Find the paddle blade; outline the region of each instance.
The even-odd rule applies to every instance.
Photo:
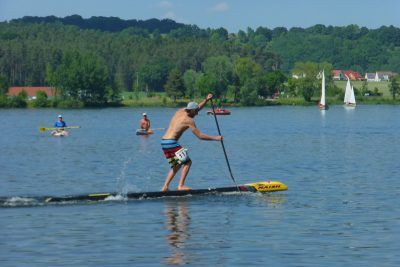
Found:
[[[40,127],[39,130],[40,131],[42,132],[46,131],[46,128],[44,127]]]
[[[262,193],[269,192],[280,191],[284,191],[288,189],[288,186],[278,181],[262,181],[264,182],[259,182],[247,184],[246,185],[254,187],[257,191]]]

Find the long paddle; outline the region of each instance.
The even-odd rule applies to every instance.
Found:
[[[221,140],[221,143],[225,157],[228,168],[231,178],[235,184],[239,192],[240,192],[240,190],[234,178],[230,165],[225,148],[223,140]],[[213,112],[213,115],[215,120],[219,135],[221,136],[221,133],[217,118],[216,116],[214,104],[212,98],[211,100],[210,98]]]
[[[61,128],[68,129],[81,128],[81,126],[67,126],[65,127],[58,127],[60,128],[54,127],[41,127],[40,126],[39,131],[46,131],[50,130],[50,131],[59,129]]]

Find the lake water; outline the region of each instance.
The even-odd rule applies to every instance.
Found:
[[[400,106],[364,106],[360,105],[354,110],[346,110],[340,105],[322,113],[315,107],[278,107],[232,108],[232,115],[218,117],[234,176],[238,184],[266,180],[278,180],[290,186],[288,191],[265,194],[241,194],[217,195],[125,201],[119,200],[93,204],[84,203],[51,205],[39,205],[21,200],[0,208],[0,266],[160,266],[167,265],[220,266],[400,266],[400,159]],[[175,109],[163,108],[111,108],[105,109],[62,110],[46,109],[0,110],[0,197],[63,195],[100,192],[159,191],[169,168],[160,147],[160,141],[163,131],[158,131],[151,137],[136,136],[135,132],[142,112],[147,112],[154,128],[166,127]],[[186,185],[196,188],[233,186],[220,143],[200,141],[189,131],[181,139],[181,144],[188,148],[193,163]],[[81,125],[82,129],[71,129],[68,138],[57,138],[38,131],[39,126],[51,127],[58,113],[62,113],[68,125]],[[196,124],[204,133],[217,135],[214,118],[203,110],[196,120]],[[171,187],[176,188],[179,176],[175,178]]]

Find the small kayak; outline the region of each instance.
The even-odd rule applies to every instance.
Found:
[[[52,131],[51,134],[52,136],[59,137],[64,137],[68,136],[69,132],[68,134],[68,131],[64,130],[60,131]]]
[[[215,115],[230,115],[231,113],[231,111],[227,109],[221,108],[216,108],[215,111]],[[213,115],[214,113],[212,109],[211,109],[207,111],[208,116],[209,115]]]
[[[136,131],[136,135],[149,135],[155,133],[150,129],[149,131],[142,129],[137,129]]]

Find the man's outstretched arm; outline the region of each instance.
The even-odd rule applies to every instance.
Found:
[[[223,137],[221,136],[210,136],[205,134],[201,132],[198,128],[194,127],[193,129],[192,127],[192,131],[199,139],[203,140],[214,141],[219,141],[223,140]]]
[[[205,98],[202,102],[201,101],[199,105],[199,109],[200,111],[213,96],[213,93],[212,95],[211,93],[207,95],[206,100]]]

